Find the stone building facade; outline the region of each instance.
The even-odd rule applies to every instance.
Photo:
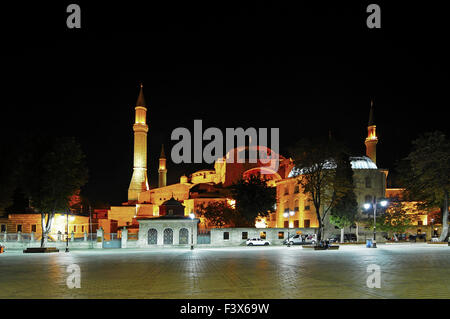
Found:
[[[277,194],[277,203],[276,212],[272,214],[268,217],[266,222],[269,227],[318,227],[318,221],[316,215],[315,208],[311,199],[303,191],[302,187],[299,183],[301,176],[293,176],[276,182]],[[351,157],[350,159],[354,175],[355,194],[357,198],[358,205],[360,208],[360,218],[365,218],[362,207],[364,203],[370,202],[374,197],[381,198],[385,197],[387,171],[382,169],[378,169],[371,159],[365,156],[360,157]],[[325,231],[330,235],[339,232],[334,226],[329,224],[327,218],[325,221]],[[288,217],[284,217],[285,212],[289,213],[294,211],[294,215]]]

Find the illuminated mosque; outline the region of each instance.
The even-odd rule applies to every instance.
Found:
[[[279,238],[279,234],[289,230],[313,232],[318,225],[315,209],[310,198],[304,194],[298,181],[303,177],[295,170],[293,161],[278,154],[266,147],[259,146],[237,147],[231,150],[223,157],[217,159],[214,164],[214,169],[205,169],[197,171],[188,176],[181,176],[178,183],[167,185],[167,171],[164,147],[161,148],[158,173],[158,188],[149,189],[147,172],[147,134],[149,130],[146,118],[147,106],[141,86],[135,107],[133,172],[128,191],[128,201],[119,206],[112,206],[106,210],[94,210],[92,218],[77,214],[71,215],[69,230],[76,237],[82,237],[101,227],[108,234],[125,228],[135,235],[138,230],[142,247],[152,244],[173,243],[187,243],[187,238],[199,230],[215,229],[216,243],[223,244],[223,239],[217,239],[229,231],[242,233],[242,239],[251,233],[255,236],[259,236],[257,228],[269,228],[266,234],[276,242]],[[276,188],[276,209],[266,217],[255,219],[255,229],[225,228],[222,234],[198,213],[198,207],[213,202],[227,201],[230,205],[234,205],[228,187],[240,179],[263,172],[268,181],[268,185]],[[376,163],[376,146],[378,142],[373,107],[371,102],[368,126],[368,134],[364,141],[366,148],[366,156],[350,157],[356,196],[359,207],[375,198],[402,196],[403,188],[386,188],[388,170],[379,168]],[[27,212],[14,212],[0,218],[0,233],[41,233],[40,214],[31,214]],[[414,233],[427,232],[427,238],[431,238],[431,224],[434,233],[438,232],[437,226],[432,224],[434,211],[418,211],[414,202],[405,202],[407,206],[407,214],[414,215],[414,223],[407,231]],[[247,159],[252,147],[259,151],[279,158],[279,165],[275,172],[270,162],[263,163],[258,159],[256,163],[245,162],[240,164],[236,159],[241,158]],[[63,213],[56,216],[51,235],[56,241],[66,229],[66,218]],[[356,223],[356,235],[371,238],[372,230]],[[340,231],[325,218],[324,224],[326,233],[330,235],[336,234]],[[360,210],[359,220],[366,218]],[[197,236],[193,236],[192,242],[197,242]],[[240,238],[238,233],[230,237]],[[344,231],[354,233],[350,228]]]
[[[128,191],[128,201],[121,206],[112,206],[108,212],[108,219],[117,220],[119,226],[128,226],[136,223],[136,219],[156,217],[169,214],[171,210],[166,206],[175,205],[177,201],[184,206],[184,215],[188,217],[190,213],[194,213],[199,205],[206,205],[212,201],[227,201],[233,205],[233,200],[227,197],[229,193],[226,188],[241,178],[264,171],[265,176],[270,180],[271,185],[275,186],[276,181],[286,179],[293,167],[292,160],[279,155],[279,166],[277,171],[271,170],[270,163],[263,163],[259,160],[255,163],[238,163],[236,159],[248,153],[248,147],[237,147],[230,151],[222,158],[217,159],[214,164],[214,169],[205,169],[195,172],[189,176],[181,176],[178,183],[166,186],[167,177],[166,156],[162,145],[159,161],[158,177],[158,188],[149,189],[147,173],[147,141],[148,125],[146,121],[147,106],[141,86],[135,109],[135,122],[133,126],[134,134],[134,151],[133,172]],[[266,147],[258,146],[257,150],[272,154],[272,150]],[[201,225],[207,226],[207,221],[201,219]],[[229,161],[232,156],[235,161]]]
[[[277,188],[277,198],[276,211],[265,217],[255,221],[255,227],[286,228],[306,228],[318,226],[315,211],[311,201],[301,190],[298,181],[299,176],[294,176],[294,165],[292,160],[279,155],[279,166],[277,171],[270,171],[269,164],[264,164],[259,161],[255,163],[240,163],[228,161],[231,156],[239,156],[243,152],[248,152],[248,147],[239,147],[229,151],[225,157],[215,160],[214,169],[205,169],[195,172],[189,176],[181,176],[178,183],[166,186],[167,175],[166,158],[164,147],[160,148],[158,188],[149,189],[147,173],[147,141],[148,125],[146,121],[147,106],[141,86],[135,109],[135,122],[133,126],[134,136],[134,153],[133,172],[128,191],[128,201],[121,206],[112,206],[108,212],[108,218],[118,222],[117,226],[137,226],[140,219],[149,219],[173,214],[187,216],[195,212],[198,205],[207,204],[212,201],[228,201],[233,205],[233,200],[228,197],[227,187],[242,178],[259,173],[264,169],[265,176],[269,178],[269,185]],[[386,182],[388,171],[384,169],[379,169],[376,164],[376,145],[378,141],[374,119],[373,108],[371,103],[368,127],[368,135],[364,142],[366,146],[366,156],[354,157],[349,158],[354,172],[355,192],[360,205],[376,196],[378,198],[386,196]],[[200,218],[199,228],[211,227],[206,220]],[[267,153],[273,152],[270,148],[264,148]],[[285,212],[292,212],[287,219]],[[258,146],[258,151],[263,148]]]

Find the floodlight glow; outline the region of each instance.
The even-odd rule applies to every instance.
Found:
[[[189,216],[191,219],[194,219],[195,217],[194,213],[190,213]]]
[[[371,204],[370,203],[366,203],[363,205],[364,209],[368,210],[371,206]]]
[[[292,216],[296,213],[293,211],[291,211],[289,212],[290,216]]]
[[[286,219],[289,215],[287,212],[284,212],[283,215]]]
[[[382,200],[380,203],[380,205],[384,207],[387,206],[388,203],[387,200]]]

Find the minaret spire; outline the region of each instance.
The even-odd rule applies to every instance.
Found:
[[[165,187],[166,185],[167,170],[166,165],[166,158],[164,150],[164,144],[162,144],[160,157],[159,160],[159,167],[158,172],[159,174],[158,187]]]
[[[140,90],[136,104],[136,106],[141,106],[146,107],[146,104],[143,92],[143,85],[141,82],[140,86]]]
[[[376,145],[378,141],[378,139],[376,133],[376,127],[374,117],[374,113],[373,100],[371,100],[371,104],[370,109],[368,127],[368,135],[366,139],[365,140],[366,150],[366,154],[376,165]]]
[[[372,99],[370,104],[371,104],[369,116],[368,126],[376,125],[373,123],[375,123],[374,114],[373,101]]]
[[[143,86],[141,82],[139,96],[138,97],[135,108],[135,122],[133,126],[134,136],[134,150],[133,173],[128,192],[128,203],[136,203],[138,199],[138,194],[149,189],[147,174],[147,138],[148,126],[146,122],[146,116],[147,110],[143,90]]]

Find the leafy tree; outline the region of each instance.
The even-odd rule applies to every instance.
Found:
[[[398,170],[400,171],[401,181],[406,190],[406,199],[419,202],[418,207],[421,209],[428,209],[437,207],[441,207],[442,219],[442,232],[439,239],[443,242],[448,236],[448,216],[450,181],[450,142],[443,133],[437,131],[429,133],[426,133],[412,142],[413,146],[412,150],[409,154],[399,165]]]
[[[267,180],[262,175],[256,174],[258,175],[252,175],[246,179],[241,179],[231,186],[232,197],[236,200],[236,209],[239,214],[241,219],[236,226],[254,226],[256,217],[267,217],[276,203],[276,189],[267,185]]]
[[[32,139],[27,146],[22,158],[21,179],[21,186],[28,198],[30,198],[32,208],[41,215],[42,234],[41,247],[45,247],[55,213],[60,212],[67,212],[70,208],[70,201],[72,196],[87,180],[87,169],[84,162],[84,156],[80,146],[73,138],[51,138],[37,137]]]
[[[331,209],[330,216],[330,222],[334,225],[342,229],[353,225],[356,219],[358,209],[358,205],[354,191],[353,174],[354,174],[352,169],[349,157],[345,152],[341,152],[336,160],[336,171],[334,185],[334,192],[335,202]]]
[[[317,238],[319,242],[322,238],[324,229],[324,220],[337,199],[336,193],[333,191],[335,179],[335,164],[334,159],[339,152],[339,145],[332,139],[327,140],[319,139],[311,140],[301,139],[291,151],[293,155],[294,163],[295,167],[294,171],[294,175],[300,176],[298,181],[302,188],[304,194],[311,198],[314,205],[317,219],[319,223]]]
[[[223,227],[226,225],[234,224],[236,219],[234,215],[237,215],[235,209],[229,205],[226,201],[212,201],[207,204],[203,203],[203,204],[198,205],[197,210],[198,214],[206,219],[208,223],[216,227]]]
[[[382,209],[381,213],[377,207],[376,228],[380,230],[388,233],[388,237],[391,238],[393,235],[405,233],[406,230],[413,225],[414,222],[418,220],[418,216],[412,212],[416,209],[413,204],[408,206],[408,203],[402,201],[397,197],[389,197],[389,205],[386,209]],[[373,220],[371,217],[367,222],[367,227],[373,227]]]

